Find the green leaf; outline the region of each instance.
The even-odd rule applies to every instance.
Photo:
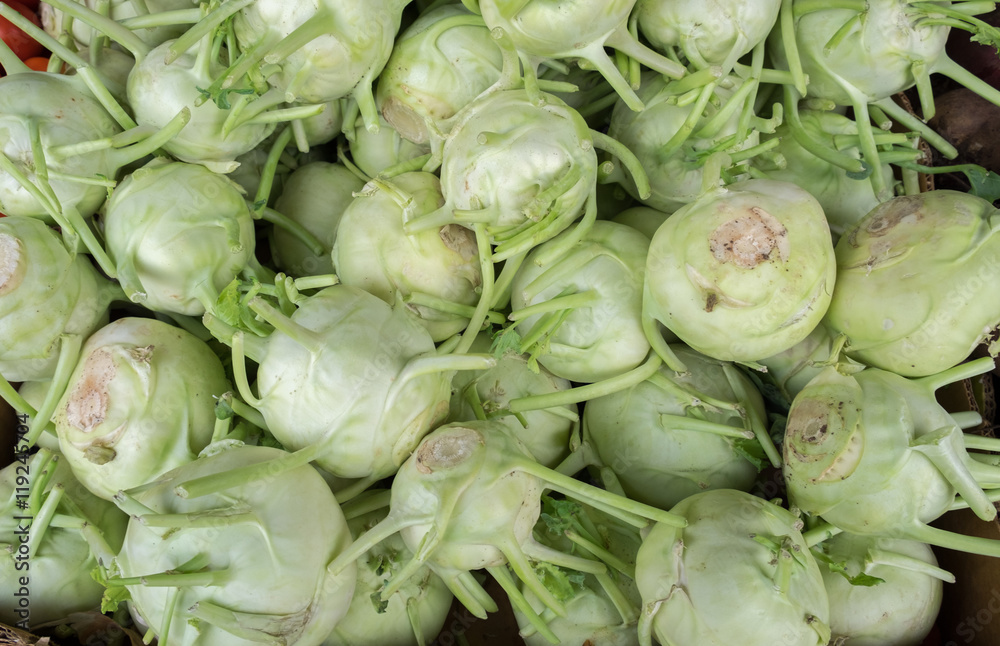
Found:
[[[388,605],[388,601],[382,598],[381,594],[382,588],[374,592],[369,596],[377,613],[381,614],[387,611]],[[383,582],[383,588],[389,581],[387,580]]]
[[[927,174],[937,174],[961,172],[965,175],[970,184],[969,193],[991,202],[997,201],[1000,197],[1000,175],[976,164],[962,164],[932,167],[913,163],[899,163],[899,167]]]
[[[560,536],[575,526],[577,516],[581,510],[580,504],[573,501],[552,498],[548,496],[543,496],[543,506],[540,518],[545,524],[547,530],[556,536]]]
[[[883,579],[869,575],[862,571],[853,577],[848,571],[846,562],[839,561],[835,561],[827,554],[817,547],[811,550],[816,560],[827,565],[830,571],[841,575],[853,586],[871,587],[885,581]]]
[[[769,463],[766,455],[758,440],[754,439],[735,439],[733,446],[734,452],[749,461],[756,469],[759,472],[763,470],[765,464]]]
[[[105,588],[101,601],[101,613],[116,612],[122,602],[131,600],[131,596],[127,588],[123,585],[118,584],[113,576],[109,576],[107,569],[98,565],[91,572],[91,577],[99,584]]]
[[[255,93],[255,90],[248,88],[242,88],[208,89],[197,87],[196,88],[204,100],[211,100],[216,104],[219,109],[228,110],[232,107],[228,96],[232,93],[242,95],[250,95]]]
[[[992,202],[1000,199],[1000,175],[999,175],[980,166],[970,165],[963,171],[969,180],[971,186],[970,193],[976,196]]]
[[[240,284],[241,280],[237,278],[232,281],[222,290],[217,299],[214,315],[227,324],[236,327],[240,327],[241,311],[242,307],[241,302]]]
[[[534,565],[535,572],[542,583],[553,595],[558,600],[564,602],[573,598],[584,584],[585,574],[571,570],[566,570],[550,563],[539,562]]]
[[[513,325],[508,327],[502,328],[493,335],[493,340],[490,351],[492,355],[498,359],[509,353],[521,354],[521,337]]]
[[[884,579],[872,576],[862,572],[855,576],[850,575],[847,570],[847,564],[843,562],[833,562],[831,559],[827,564],[831,571],[842,575],[852,586],[859,586],[870,587],[884,582]]]

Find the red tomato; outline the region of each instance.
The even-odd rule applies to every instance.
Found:
[[[45,54],[45,48],[21,30],[4,18],[0,17],[0,37],[14,52],[19,58],[24,59]],[[34,11],[19,2],[8,0],[4,0],[3,3],[18,11],[38,26],[40,26],[39,18]]]

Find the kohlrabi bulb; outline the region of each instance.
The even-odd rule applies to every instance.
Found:
[[[853,226],[880,203],[869,178],[854,178],[844,169],[821,158],[800,144],[790,123],[786,121],[779,126],[773,134],[766,134],[761,137],[764,142],[776,138],[780,143],[771,151],[785,159],[782,167],[773,169],[762,163],[757,166],[764,176],[771,179],[795,183],[810,192],[821,204],[834,236],[838,237]],[[858,123],[843,115],[833,111],[799,110],[799,119],[805,135],[856,159],[862,158],[859,148],[836,145],[835,139],[858,136]],[[892,170],[885,164],[882,169],[883,176],[892,177]]]
[[[42,221],[34,217],[8,216],[0,220],[0,374],[10,382],[48,380],[54,375],[60,352],[60,336],[66,334],[77,335],[84,339],[108,321],[108,309],[113,299],[122,297],[121,291],[112,283],[102,276],[87,257],[70,253],[61,238]]]
[[[354,198],[353,194],[364,186],[364,182],[344,165],[325,161],[313,161],[297,168],[289,174],[285,181],[281,194],[275,202],[275,209],[305,228],[322,242],[327,252],[322,255],[315,254],[299,239],[283,227],[274,227],[272,235],[272,252],[276,267],[294,277],[300,277],[333,273],[334,269],[329,253],[333,246],[341,216]]]
[[[844,532],[825,540],[812,550],[820,564],[830,604],[831,643],[846,646],[916,646],[923,644],[933,627],[940,610],[944,592],[944,583],[954,583],[956,577],[938,567],[934,552],[928,544],[910,540],[855,535]]]
[[[414,557],[399,535],[393,535],[375,547],[363,558],[357,562],[357,579],[352,600],[346,615],[338,621],[333,631],[323,642],[323,646],[361,646],[376,642],[381,646],[415,646],[432,642],[444,625],[454,598],[443,580],[426,567],[422,568],[403,585],[398,592],[387,599],[377,602],[378,595],[386,580],[391,578],[399,569]],[[384,508],[347,520],[353,537],[361,536],[386,515],[388,509]]]
[[[278,449],[243,444],[193,461],[168,473],[121,503],[133,513],[116,566],[119,575],[108,580],[111,587],[125,586],[131,597],[129,611],[163,643],[191,646],[208,642],[216,646],[248,646],[266,641],[309,646],[320,646],[347,611],[357,580],[353,562],[334,576],[325,567],[351,543],[351,534],[340,506],[320,474],[309,464],[231,485],[218,493],[186,498],[178,494],[177,487],[193,479],[223,477],[239,468],[255,465],[287,455]]]
[[[477,303],[482,282],[480,257],[475,235],[470,229],[457,224],[449,224],[408,234],[403,231],[407,222],[440,207],[444,201],[437,176],[427,172],[413,171],[385,179],[372,179],[346,207],[339,222],[331,256],[335,272],[343,284],[360,288],[393,305],[400,299],[404,305],[403,310],[426,328],[435,341],[441,341],[465,329]]]
[[[99,563],[108,568],[110,558],[120,549],[129,517],[112,504],[93,495],[75,479],[65,460],[43,448],[28,458],[18,459],[0,471],[0,541],[8,548],[0,551],[0,593],[9,601],[0,608],[0,620],[10,626],[22,624],[33,628],[49,622],[60,622],[75,613],[100,610],[104,588],[92,576]],[[61,514],[60,523],[53,522],[51,514]]]
[[[728,71],[734,63],[766,38],[777,21],[781,0],[712,0],[708,2],[701,0],[637,0],[635,9],[639,31],[662,53],[674,47],[698,68],[717,65]]]
[[[668,214],[693,201],[705,191],[706,162],[713,152],[736,152],[756,145],[760,141],[757,129],[739,130],[742,106],[729,104],[731,100],[746,101],[746,97],[736,94],[740,80],[733,75],[700,87],[707,97],[705,101],[690,100],[680,101],[681,95],[687,94],[692,88],[677,88],[661,75],[647,74],[638,94],[645,104],[643,111],[636,112],[620,101],[616,104],[611,117],[608,134],[629,149],[639,160],[649,180],[651,193],[644,197],[631,179],[622,178],[621,184],[632,196],[646,205]],[[709,185],[714,186],[720,182],[717,176]],[[710,171],[718,175],[720,169]]]
[[[602,562],[546,548],[534,538],[534,528],[540,516],[542,491],[549,486],[578,501],[599,505],[605,513],[634,524],[645,524],[636,516],[668,523],[682,523],[677,516],[618,496],[542,466],[533,459],[524,444],[507,431],[505,426],[489,419],[442,425],[425,436],[393,478],[389,514],[328,566],[327,571],[337,572],[345,565],[353,562],[388,536],[397,532],[415,556],[381,590],[382,599],[390,596],[424,563],[443,578],[461,603],[474,615],[483,618],[498,607],[471,573],[484,568],[501,583],[512,602],[533,615],[532,623],[555,643],[559,642],[517,590],[515,575],[556,614],[564,614],[563,605],[544,584],[536,569],[548,564],[601,574],[607,570]]]
[[[639,642],[635,619],[628,621],[623,620],[618,605],[622,599],[610,597],[596,581],[593,575],[577,575],[581,582],[573,585],[571,595],[565,601],[566,617],[552,616],[546,624],[559,639],[561,644],[599,644],[603,646],[638,646]],[[548,638],[535,630],[528,619],[515,607],[513,613],[526,646],[546,646],[552,643]],[[535,611],[541,613],[546,609],[536,595],[529,590],[524,590],[524,596]]]
[[[253,149],[274,130],[276,124],[253,122],[231,126],[228,122],[234,115],[232,105],[240,102],[240,94],[231,92],[221,104],[203,95],[203,90],[211,85],[214,78],[224,73],[225,65],[211,56],[211,38],[173,59],[168,58],[175,40],[169,40],[154,48],[137,63],[128,78],[127,90],[129,103],[139,125],[163,127],[184,107],[191,109],[191,119],[178,135],[163,145],[163,149],[181,161],[203,164],[220,173],[233,169],[235,158]],[[233,90],[248,90],[244,85]]]
[[[151,310],[196,316],[212,309],[222,289],[249,266],[254,266],[255,230],[250,208],[237,184],[201,165],[160,159],[150,163],[125,178],[114,191],[105,208],[103,222],[108,253],[116,265],[119,279],[128,296]]]
[[[603,554],[609,567],[606,573],[595,574],[549,565],[539,568],[547,589],[565,604],[566,615],[560,616],[546,611],[544,604],[533,591],[522,585],[521,590],[531,610],[539,615],[561,644],[599,644],[603,646],[639,646],[637,623],[642,602],[634,581],[636,556],[641,542],[640,529],[599,511],[592,506],[546,495],[543,499],[542,513],[535,529],[535,536],[543,545],[558,550],[573,550],[574,543],[585,550],[592,545]],[[553,643],[550,638],[536,627],[534,618],[515,605],[512,610],[526,646],[540,646]]]
[[[864,102],[874,102],[906,90],[916,84],[915,65],[919,66],[927,76],[945,54],[945,46],[950,28],[946,23],[927,20],[926,10],[913,10],[906,0],[874,0],[856,8],[830,5],[795,14],[794,37],[803,70],[808,79],[807,95],[832,100],[840,105],[853,105],[856,93]],[[789,36],[783,29],[774,29],[769,49],[779,68],[794,62],[789,60],[783,40]]]
[[[837,285],[824,321],[833,333],[847,334],[847,355],[864,363],[907,376],[921,376],[940,372],[965,360],[981,343],[991,343],[991,355],[999,352],[992,340],[1000,319],[1000,302],[989,296],[1000,274],[1000,216],[989,200],[957,191],[939,190],[897,197],[879,205],[840,238],[836,247]]]
[[[234,33],[242,50],[252,52],[250,59],[264,62],[268,83],[298,101],[308,103],[323,103],[350,96],[357,100],[368,127],[377,127],[372,85],[388,59],[401,22],[402,11],[409,0],[318,0],[309,4],[291,3],[282,0],[259,0],[244,7],[233,18]]]
[[[828,599],[821,572],[801,533],[802,521],[793,513],[773,503],[741,491],[718,489],[692,495],[671,509],[689,521],[684,528],[657,523],[644,538],[636,559],[636,582],[646,607],[638,625],[644,646],[651,644],[649,630],[660,644],[696,644],[700,646],[727,646],[737,643],[746,646],[827,646],[830,636]]]
[[[668,510],[686,497],[705,490],[722,488],[748,491],[755,482],[763,454],[754,432],[766,432],[762,425],[766,415],[763,399],[750,380],[733,366],[704,356],[678,343],[671,348],[689,371],[678,377],[665,367],[648,379],[632,387],[589,400],[584,408],[583,422],[585,436],[603,467],[611,470],[629,497]]]
[[[706,355],[723,360],[751,362],[782,352],[801,341],[819,324],[830,302],[836,277],[836,266],[830,230],[820,205],[808,192],[791,183],[754,179],[714,190],[676,212],[659,228],[651,243],[647,260],[644,305],[646,315],[662,323],[688,345]]]
[[[413,369],[413,361],[435,353],[434,343],[426,329],[405,312],[358,288],[340,285],[321,290],[301,302],[286,324],[274,319],[281,327],[266,338],[266,350],[259,358],[257,406],[274,436],[290,451],[318,445],[316,462],[324,469],[342,478],[380,478],[392,475],[424,435],[446,416],[450,394],[450,373],[440,372],[423,373]]]
[[[363,173],[370,178],[378,176],[384,171],[395,166],[416,160],[430,154],[431,150],[429,144],[418,144],[406,139],[382,117],[378,116],[379,129],[374,132],[366,128],[361,118],[357,119],[354,127],[347,138],[351,159]],[[416,169],[423,167],[421,162]]]
[[[53,416],[60,447],[78,480],[95,494],[110,501],[117,492],[148,483],[166,471],[193,460],[212,439],[215,422],[215,398],[232,389],[220,359],[206,343],[189,332],[155,319],[125,317],[108,324],[89,337]]]
[[[610,218],[611,221],[627,225],[639,231],[651,239],[659,227],[669,216],[669,214],[654,208],[640,205],[627,208]]]
[[[41,72],[24,72],[0,77],[0,150],[29,183],[35,186],[49,186],[57,202],[56,210],[75,209],[84,217],[92,216],[106,199],[108,189],[98,183],[80,182],[62,176],[101,177],[112,179],[117,176],[120,160],[112,147],[84,148],[74,154],[54,156],[47,152],[44,163],[49,175],[44,178],[39,175],[40,168],[35,157],[37,152],[112,137],[122,131],[120,126],[85,87],[79,77]],[[36,194],[24,188],[15,176],[6,170],[0,170],[0,212],[7,214],[51,218],[52,214]]]
[[[595,382],[622,374],[636,367],[647,358],[650,348],[642,327],[642,289],[649,239],[631,227],[599,219],[576,242],[554,257],[551,250],[562,247],[564,239],[577,234],[572,228],[533,249],[518,270],[511,284],[511,320],[521,338],[537,339],[536,343],[521,347],[521,352],[528,354],[555,375],[576,382]]]
[[[581,59],[602,74],[632,110],[643,110],[643,104],[625,77],[606,52],[606,48],[615,49],[661,74],[677,78],[685,74],[682,66],[643,45],[629,29],[629,21],[636,0],[576,0],[555,3],[545,0],[481,0],[478,4],[487,27],[509,40],[521,58],[527,73],[532,74],[539,64],[546,59]]]
[[[198,3],[194,0],[111,0],[105,3],[98,0],[74,0],[90,9],[97,11],[102,11],[113,20],[121,21],[140,16],[187,9],[197,9]],[[73,19],[70,27],[64,13],[45,2],[40,2],[39,9],[42,25],[46,32],[57,39],[62,37],[64,31],[68,26],[76,44],[84,46],[90,45],[95,38],[95,31],[83,21]],[[159,26],[138,29],[134,30],[135,35],[149,46],[154,47],[169,39],[178,37],[184,32],[186,25],[165,19]]]
[[[410,222],[409,231],[452,222],[469,226],[483,224],[496,248],[495,260],[524,251],[555,236],[583,214],[585,207],[595,190],[598,162],[592,134],[583,118],[574,110],[552,95],[543,94],[540,102],[532,101],[525,89],[499,91],[484,96],[465,106],[444,145],[440,177],[446,204],[440,209]]]
[[[502,54],[481,17],[475,15],[458,3],[443,5],[421,14],[398,38],[384,70],[379,76],[376,97],[382,115],[404,138],[417,143],[427,143],[434,137],[440,138],[448,133],[447,121],[463,107],[500,79],[502,66]]]
[[[512,351],[497,357],[495,366],[481,371],[460,371],[453,376],[451,404],[447,422],[460,422],[487,418],[505,425],[513,435],[523,442],[538,462],[553,469],[568,455],[571,434],[578,424],[577,404],[571,404],[530,410],[516,415],[509,411],[509,402],[515,398],[567,391],[571,386],[570,381],[556,376],[541,366],[531,367],[528,356]],[[492,341],[488,333],[482,331],[471,345],[470,352],[489,352]]]
[[[835,357],[835,340],[827,328],[822,324],[814,328],[806,338],[784,351],[758,361],[767,371],[758,375],[765,387],[774,389],[770,394],[780,397],[786,404],[790,404],[794,397]]]
[[[936,388],[992,369],[992,359],[984,359],[916,381],[878,368],[850,369],[833,365],[824,369],[796,396],[788,413],[784,444],[783,472],[790,502],[805,513],[818,516],[842,530],[858,534],[908,538],[961,550],[1000,554],[996,541],[971,539],[930,527],[929,523],[948,511],[959,494],[980,518],[991,521],[998,513],[982,489],[997,480],[996,468],[972,459],[967,453],[963,433],[958,421],[935,400]]]

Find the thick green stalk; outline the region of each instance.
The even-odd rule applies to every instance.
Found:
[[[596,382],[552,393],[537,395],[530,395],[510,400],[509,405],[511,412],[518,413],[533,410],[547,409],[584,402],[594,398],[610,394],[624,390],[644,381],[657,372],[662,362],[656,354],[651,353],[645,362],[639,366],[623,374]]]
[[[490,566],[487,570],[499,584],[506,594],[513,607],[519,611],[528,621],[533,628],[548,641],[553,644],[559,644],[560,640],[548,625],[530,605],[513,580],[505,566]],[[551,592],[545,591],[545,597],[552,597]]]

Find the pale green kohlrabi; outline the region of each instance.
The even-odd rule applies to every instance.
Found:
[[[379,114],[379,127],[376,132],[365,128],[361,116],[356,117],[351,128],[345,120],[344,128],[352,162],[369,178],[394,174],[397,169],[420,170],[430,158],[432,148],[427,144],[418,144],[406,139]]]
[[[376,101],[385,120],[406,139],[416,143],[427,144],[433,137],[442,138],[448,133],[448,122],[459,110],[500,79],[503,65],[502,54],[481,17],[472,13],[460,3],[442,5],[422,13],[398,38],[384,70],[379,76],[376,94]]]
[[[523,442],[538,462],[553,469],[568,455],[571,435],[579,423],[578,407],[575,402],[530,410],[515,414],[509,410],[510,401],[521,397],[550,394],[567,391],[572,385],[568,380],[557,377],[543,367],[530,365],[528,356],[512,351],[501,351],[496,357],[496,365],[485,370],[457,372],[453,378],[451,404],[447,422],[459,422],[480,419],[490,419],[506,425],[512,434]],[[477,336],[470,348],[470,352],[490,353],[493,341],[489,333],[484,331]]]
[[[645,205],[669,213],[694,200],[712,187],[748,177],[743,161],[756,154],[761,132],[774,129],[772,125],[752,116],[752,105],[759,83],[752,77],[744,79],[731,75],[720,78],[715,74],[702,72],[680,81],[671,81],[661,76],[647,73],[638,93],[647,107],[638,113],[620,101],[615,105],[607,133],[635,154],[648,177],[650,188],[649,195],[617,168],[608,178],[620,183],[630,195]]]
[[[825,325],[820,324],[809,333],[806,338],[784,351],[757,361],[767,370],[757,375],[766,389],[765,393],[773,399],[781,402],[785,411],[797,394],[832,361],[836,360],[846,339],[842,336],[835,339]]]
[[[626,208],[610,218],[611,221],[627,225],[643,233],[647,238],[651,239],[659,227],[669,216],[669,214],[651,207],[639,205]]]
[[[184,15],[195,18],[187,22],[197,22],[198,4],[195,0],[113,0],[103,3],[96,0],[73,0],[95,11],[102,10],[112,19],[119,22],[139,19],[145,21],[155,21],[161,23],[153,26],[134,29],[136,36],[151,47],[181,35],[188,26],[183,23],[157,14],[186,10],[190,10],[196,13]],[[77,45],[86,47],[96,40],[94,29],[84,22],[76,20],[67,20],[67,15],[47,2],[40,2],[39,13],[43,28],[52,36],[58,40],[66,30],[71,34]]]
[[[298,167],[287,176],[280,194],[275,202],[275,209],[285,216],[303,226],[323,243],[325,253],[321,255],[315,254],[298,238],[282,227],[273,227],[271,249],[274,263],[277,268],[294,277],[300,277],[333,273],[334,269],[330,256],[340,220],[345,210],[354,198],[353,194],[364,186],[364,182],[344,165],[326,161],[313,161]]]
[[[719,65],[723,71],[730,71],[739,59],[748,53],[768,36],[777,21],[781,0],[712,0],[708,2],[701,0],[637,0],[635,7],[638,29],[658,51],[666,54],[677,50],[690,64],[699,69]]]
[[[545,563],[538,564],[536,569],[545,586],[565,605],[566,616],[555,615],[532,591],[522,584],[521,590],[532,609],[538,613],[562,644],[600,644],[604,646],[638,646],[637,624],[640,612],[641,598],[635,584],[635,560],[641,541],[640,530],[585,504],[546,495],[542,499],[542,512],[536,525],[535,536],[543,545],[588,556],[596,556],[608,564],[608,572],[598,574],[581,572]],[[544,646],[551,642],[531,624],[531,619],[516,608],[512,610],[527,646]]]
[[[819,562],[830,604],[831,644],[843,646],[917,646],[923,643],[933,628],[941,607],[945,583],[955,583],[955,576],[940,568],[931,546],[917,541],[840,533],[814,547],[812,552]]]
[[[801,533],[802,521],[787,509],[743,491],[719,489],[691,495],[671,510],[689,521],[683,528],[657,523],[644,537],[636,562],[636,581],[645,606],[639,622],[640,644],[650,646],[653,636],[660,644],[696,644],[700,646],[728,646],[736,643],[746,646],[826,646],[830,640],[829,603],[820,568]]]
[[[596,581],[594,575],[570,572],[567,576],[566,589],[562,592],[567,598],[559,600],[565,604],[566,617],[561,617],[547,609],[532,591],[525,589],[523,593],[527,602],[542,618],[561,644],[600,644],[604,646],[639,646],[637,624],[639,602],[637,594],[635,600],[611,597]],[[512,610],[525,646],[547,646],[553,643],[529,623],[529,619],[520,611]],[[629,616],[627,621],[622,618],[622,607]],[[622,601],[629,601],[628,605],[623,605]]]
[[[357,578],[354,564],[333,575],[325,566],[351,543],[351,534],[339,504],[321,476],[309,464],[232,484],[221,492],[197,497],[182,497],[177,488],[193,479],[225,477],[243,467],[267,463],[288,454],[275,448],[241,445],[203,457],[171,471],[133,494],[119,496],[121,506],[133,516],[108,581],[110,592],[128,591],[130,611],[159,643],[180,646],[250,646],[261,642],[319,646],[347,611]]]
[[[0,610],[0,619],[9,626],[22,625],[34,628],[43,624],[65,620],[75,613],[100,610],[104,587],[92,576],[99,567],[106,568],[121,547],[129,517],[112,504],[93,495],[77,481],[63,459],[45,448],[29,456],[25,454],[0,471],[0,568],[0,591],[7,601]]]
[[[474,314],[482,284],[481,261],[474,231],[457,224],[448,224],[407,234],[404,230],[407,223],[439,208],[444,202],[438,177],[432,173],[414,171],[397,175],[389,179],[372,179],[345,208],[339,221],[331,255],[334,269],[342,284],[366,290],[392,305],[399,301],[403,304],[402,310],[426,328],[436,343],[465,330]]]
[[[376,642],[380,646],[421,646],[432,643],[443,627],[452,604],[454,597],[442,579],[425,566],[407,580],[397,593],[386,599],[378,599],[386,580],[398,573],[401,567],[412,560],[413,554],[398,534],[383,541],[357,562],[357,578],[352,599],[346,615],[338,621],[332,632],[323,642],[323,646],[368,646]],[[355,516],[353,503],[364,504],[382,493],[372,490],[372,498],[359,498],[343,508],[353,538],[359,537],[384,518],[389,510],[385,507]]]
[[[120,289],[101,275],[86,256],[69,252],[60,237],[38,218],[11,215],[0,220],[0,374],[8,381],[44,381],[54,377],[63,347],[64,334],[76,337],[76,348],[95,330],[108,322],[108,309],[112,301],[124,297]]]
[[[250,87],[245,83],[233,88],[227,97],[208,100],[205,94],[213,79],[224,71],[225,65],[214,56],[213,37],[209,34],[189,49],[175,54],[176,39],[169,40],[146,52],[136,53],[137,63],[128,77],[127,88],[128,100],[138,124],[161,128],[183,107],[191,110],[191,119],[178,135],[164,145],[163,149],[178,160],[205,165],[216,172],[225,173],[234,170],[237,157],[253,149],[275,130],[275,121],[254,119],[241,116],[241,111],[259,114],[261,106],[271,100],[253,95]]]
[[[642,327],[642,289],[649,239],[631,227],[605,220],[597,220],[581,235],[572,227],[532,250],[515,274],[511,286],[510,321],[503,335],[517,334],[515,348],[557,376],[576,382],[592,383],[620,375],[640,365],[648,356],[650,348]],[[575,241],[569,247],[563,243],[566,239]]]
[[[247,306],[249,317],[257,317],[275,329],[261,336],[239,329],[210,314],[203,319],[216,336],[232,346],[237,385],[244,400],[260,412],[270,432],[301,461],[315,460],[317,465],[339,478],[359,479],[357,493],[374,482],[393,474],[427,433],[444,419],[448,411],[452,370],[481,370],[496,363],[490,356],[478,355],[438,354],[430,334],[412,316],[359,288],[336,284],[289,303],[272,304],[261,295],[251,296]],[[255,395],[246,374],[246,355],[258,364]]]
[[[677,78],[682,77],[686,71],[683,66],[642,44],[629,29],[629,22],[636,0],[575,0],[555,3],[544,0],[480,0],[478,6],[489,30],[499,30],[508,38],[520,56],[529,85],[540,64],[550,59],[581,59],[601,73],[632,110],[643,110],[644,104],[632,88],[637,78],[626,78],[604,49],[609,47],[635,60],[661,75]]]
[[[830,302],[836,277],[836,266],[830,230],[818,201],[806,191],[793,184],[754,178],[712,191],[674,213],[658,230],[651,243],[647,261],[644,306],[645,323],[654,349],[658,333],[651,324],[658,320],[691,347],[713,358],[752,363],[786,350],[805,338],[820,322]]]
[[[754,384],[732,364],[708,358],[680,344],[673,344],[672,349],[688,370],[679,377],[665,367],[638,385],[586,401],[583,417],[583,440],[592,450],[604,481],[616,482],[630,498],[668,510],[686,497],[705,490],[722,488],[750,491],[765,461],[780,466],[780,457],[768,435],[764,402]]]
[[[607,136],[591,131],[580,114],[553,95],[543,93],[539,102],[533,101],[524,89],[493,91],[466,105],[459,114],[441,152],[440,178],[446,204],[437,210],[410,221],[407,226],[408,232],[454,223],[481,229],[496,248],[492,259],[499,261],[516,256],[557,235],[582,215],[587,223],[596,217],[595,197],[598,163],[595,147],[609,145]]]
[[[912,539],[951,549],[996,556],[1000,553],[1000,541],[956,534],[928,524],[955,506],[957,494],[981,519],[992,520],[998,513],[984,489],[996,489],[1000,481],[997,468],[975,458],[974,448],[994,450],[996,442],[964,434],[961,427],[980,423],[979,415],[970,420],[950,414],[934,397],[939,387],[992,370],[993,360],[986,357],[924,378],[910,379],[885,370],[835,364],[824,369],[795,397],[789,410],[784,441],[783,472],[791,505],[840,529],[857,534]]]
[[[110,500],[119,491],[146,484],[164,472],[194,459],[211,441],[215,424],[214,399],[231,389],[223,365],[210,346],[191,333],[155,319],[123,317],[94,332],[86,342],[53,417],[60,448],[78,480],[98,496]]]
[[[935,114],[931,73],[942,73],[994,103],[1000,104],[1000,92],[949,58],[945,46],[952,28],[966,30],[985,42],[996,42],[999,31],[974,15],[992,10],[991,6],[968,1],[923,4],[899,0],[872,0],[868,2],[827,5],[794,0],[783,10],[787,15],[771,33],[769,51],[776,67],[790,70],[795,78],[795,94],[811,98],[830,100],[839,105],[851,107],[858,125],[863,159],[872,174],[872,186],[881,201],[892,196],[889,180],[881,171],[880,152],[872,124],[869,103],[908,129],[920,132],[928,142],[950,158],[957,154],[953,146],[892,100],[893,95],[916,87],[923,119],[930,120]]]
[[[401,24],[403,10],[410,0],[321,0],[311,3],[291,3],[284,0],[258,0],[244,5],[233,17],[233,27],[241,52],[236,64],[230,70],[221,86],[225,90],[230,78],[238,78],[261,63],[268,83],[287,96],[306,103],[323,103],[346,97],[353,97],[368,129],[378,128],[378,113],[373,94],[373,85],[388,59]]]
[[[132,53],[136,62],[127,79],[126,88],[128,102],[137,123],[143,127],[164,128],[177,113],[185,109],[191,119],[176,136],[164,143],[163,149],[177,159],[193,163],[201,163],[218,172],[231,172],[236,166],[235,158],[253,149],[274,131],[276,123],[317,114],[323,109],[322,105],[275,109],[293,100],[279,90],[267,91],[268,86],[260,80],[244,76],[226,77],[230,84],[222,90],[213,81],[228,72],[228,59],[221,53],[223,44],[232,44],[231,25],[225,21],[220,29],[204,29],[200,24],[181,35],[151,47],[125,26],[107,17],[68,0],[52,0],[54,4],[73,16],[75,20],[92,26]],[[230,14],[242,3],[236,2],[207,14],[206,20],[221,13]]]
[[[525,614],[532,626],[553,643],[560,642],[520,593],[515,576],[557,614],[564,614],[564,607],[546,587],[535,570],[539,562],[596,574],[606,573],[604,562],[545,547],[532,536],[541,511],[540,498],[546,488],[556,490],[568,497],[592,505],[636,527],[645,527],[650,520],[676,524],[676,516],[610,493],[541,466],[530,455],[526,447],[497,422],[484,420],[446,424],[429,433],[398,471],[391,485],[390,510],[385,519],[361,536],[327,568],[334,573],[353,562],[387,537],[398,533],[415,555],[386,585],[379,596],[390,597],[423,564],[443,578],[456,597],[474,615],[483,618],[498,607],[471,572],[483,568],[498,581],[512,604]]]
[[[213,309],[221,291],[238,275],[263,271],[255,257],[255,230],[252,212],[237,184],[203,166],[158,158],[127,176],[114,191],[105,208],[102,220],[108,252],[115,264],[121,285],[130,299],[154,311],[196,316]]]
[[[768,162],[767,156],[755,157],[754,166],[761,176],[771,179],[795,183],[810,192],[821,204],[835,239],[853,226],[880,203],[872,185],[870,176],[862,177],[865,173],[852,173],[841,165],[833,163],[817,154],[817,146],[836,151],[841,155],[859,161],[861,154],[857,145],[849,146],[844,142],[858,140],[858,124],[853,120],[835,111],[799,110],[795,116],[787,119],[771,134],[762,135],[763,140],[778,139],[779,143],[769,154],[780,160],[780,167]],[[882,173],[887,177],[892,177],[892,171],[888,164],[883,164]],[[883,139],[905,137],[901,135],[886,133],[878,136]],[[910,154],[921,154],[911,148]]]
[[[907,376],[921,376],[940,372],[966,359],[980,343],[990,343],[990,354],[997,355],[994,332],[1000,322],[1000,302],[988,296],[1000,272],[1000,215],[989,200],[957,191],[937,190],[914,195],[896,197],[876,207],[842,237],[836,245],[837,285],[824,322],[832,332],[846,334],[848,355],[859,361]]]
[[[71,250],[86,249],[107,275],[114,277],[115,269],[87,220],[102,206],[122,167],[144,157],[164,144],[182,128],[189,117],[189,111],[182,110],[160,132],[134,129],[122,132],[135,124],[110,94],[84,59],[53,42],[49,44],[66,60],[83,67],[76,75],[36,72],[23,65],[19,69],[10,59],[5,59],[7,74],[0,79],[0,212],[10,215],[38,217],[57,225]],[[24,17],[12,8],[0,3],[0,13],[12,20]],[[91,92],[92,87],[102,92],[98,97]]]

